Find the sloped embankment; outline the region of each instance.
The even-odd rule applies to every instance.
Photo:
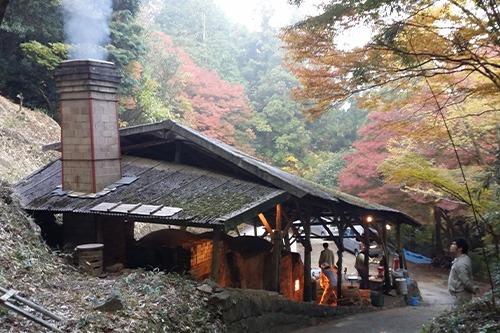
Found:
[[[10,182],[14,182],[41,167],[58,156],[57,152],[42,152],[41,145],[59,141],[60,135],[60,127],[54,120],[42,112],[26,108],[18,109],[20,107],[0,95],[0,179],[6,180]]]
[[[222,332],[224,328],[218,314],[207,305],[208,300],[198,288],[200,284],[176,275],[138,270],[123,271],[121,274],[104,278],[95,278],[84,275],[65,263],[63,259],[50,251],[40,237],[38,228],[10,197],[10,190],[6,183],[0,182],[0,286],[20,290],[22,295],[66,319],[60,326],[64,331],[93,332]],[[41,327],[0,307],[0,326],[2,332],[41,332]],[[123,304],[123,309],[110,312],[99,311],[93,308],[112,294],[118,294]]]

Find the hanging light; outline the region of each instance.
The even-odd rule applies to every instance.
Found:
[[[386,230],[391,230],[391,225],[390,224],[386,224]]]
[[[373,221],[373,217],[370,215],[366,217],[366,221],[369,223],[371,223]]]

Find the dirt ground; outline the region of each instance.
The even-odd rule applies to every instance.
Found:
[[[329,332],[342,333],[364,333],[369,332],[392,333],[413,333],[420,332],[422,325],[446,310],[451,308],[452,300],[448,292],[447,287],[448,270],[436,268],[429,265],[419,265],[408,263],[408,271],[411,278],[417,281],[424,302],[417,306],[410,306],[386,309],[369,313],[362,313],[326,322],[316,326],[302,329],[295,331],[297,333],[313,333],[320,332],[325,333]],[[354,272],[353,264],[354,258],[353,254],[345,253],[345,261],[348,268],[348,272]],[[318,243],[313,246],[313,254],[312,263],[316,263],[319,258]],[[487,289],[486,285],[477,282],[483,292]],[[373,264],[369,270],[373,269]],[[321,242],[319,248],[321,251]]]

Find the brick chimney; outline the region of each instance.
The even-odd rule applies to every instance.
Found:
[[[62,187],[64,191],[72,191],[88,193],[96,193],[121,178],[121,162],[117,110],[117,90],[120,80],[120,76],[113,63],[95,60],[70,60],[62,63],[56,72],[56,83],[59,96],[59,103],[61,130],[62,160]]]

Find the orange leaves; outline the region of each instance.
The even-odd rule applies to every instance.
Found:
[[[484,28],[492,24],[487,19],[484,8],[471,8],[470,4],[460,0],[447,2],[422,3],[401,14],[401,18],[390,18],[371,22],[378,33],[366,47],[344,51],[337,48],[332,40],[340,33],[345,22],[362,19],[355,12],[343,11],[342,16],[333,16],[334,20],[327,25],[318,24],[314,26],[302,25],[291,27],[281,35],[287,49],[287,65],[301,83],[300,89],[295,91],[295,98],[303,103],[311,116],[316,116],[353,95],[362,96],[365,105],[380,108],[384,103],[384,96],[377,96],[380,91],[409,91],[404,94],[407,99],[400,98],[390,107],[401,106],[422,102],[421,108],[427,108],[428,100],[421,97],[415,99],[415,88],[424,78],[439,91],[451,92],[461,97],[455,97],[453,103],[457,103],[460,98],[464,100],[474,95],[500,94],[499,51],[495,44],[496,38],[491,29]],[[481,76],[488,82],[470,81],[469,76]],[[366,91],[375,91],[368,95]]]

